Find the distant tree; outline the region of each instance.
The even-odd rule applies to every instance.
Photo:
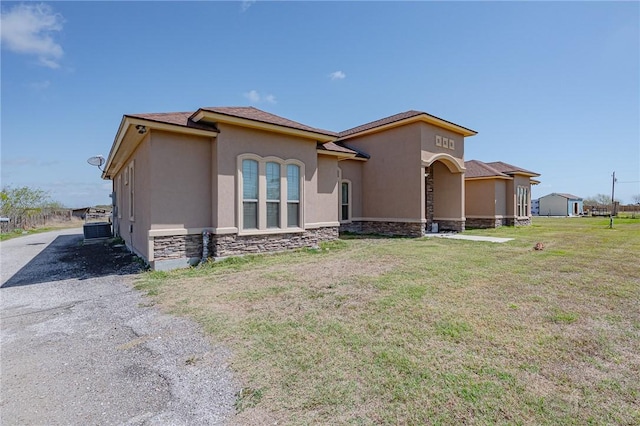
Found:
[[[640,194],[636,194],[631,197],[633,205],[634,204],[640,204]]]
[[[595,196],[591,196],[584,199],[583,203],[587,205],[601,205],[605,206],[611,204],[611,196],[606,194],[596,194]]]
[[[40,210],[45,207],[51,201],[47,192],[37,188],[31,188],[26,186],[17,188],[6,186],[0,191],[0,213],[3,216],[17,216],[25,214],[27,211]]]

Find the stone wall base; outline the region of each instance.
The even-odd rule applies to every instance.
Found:
[[[222,235],[211,235],[211,243],[210,252],[212,256],[217,258],[237,255],[263,253],[281,251],[306,247],[312,247],[317,245],[321,242],[334,240],[338,238],[338,227],[324,227],[322,228],[312,229],[297,233],[270,234],[256,235],[248,235],[242,236],[234,234]]]
[[[476,229],[493,228],[497,228],[503,226],[505,219],[501,218],[471,218],[467,217],[466,220],[465,227],[468,229]]]
[[[223,235],[211,235],[209,245],[209,253],[211,257],[217,258],[244,254],[273,252],[315,246],[321,242],[335,240],[339,236],[338,227],[326,227],[308,230],[298,233],[290,233],[240,236],[235,234]],[[203,239],[201,234],[154,237],[154,260],[151,266],[157,270],[168,270],[197,264],[202,256]]]
[[[531,218],[468,218],[466,220],[466,228],[497,228],[503,226],[526,226],[531,225]]]
[[[527,217],[528,218],[506,218],[505,221],[505,225],[510,226],[527,226],[531,225],[531,218]]]
[[[154,260],[164,260],[190,258],[199,258],[202,254],[202,234],[191,234],[187,235],[162,236],[154,238]]]
[[[425,223],[390,222],[366,221],[355,221],[350,223],[341,224],[340,228],[340,232],[349,232],[359,234],[371,234],[391,236],[399,236],[420,237],[424,235],[425,229]]]

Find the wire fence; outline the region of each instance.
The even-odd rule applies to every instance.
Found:
[[[18,215],[0,218],[0,233],[9,233],[18,230],[28,230],[52,224],[58,224],[64,222],[70,222],[72,219],[72,211],[64,209],[66,210],[58,210],[28,213]]]

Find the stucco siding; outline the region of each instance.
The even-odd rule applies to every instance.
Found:
[[[424,169],[421,164],[420,152],[421,146],[421,127],[419,123],[395,128],[382,132],[351,139],[348,144],[369,154],[371,158],[362,165],[362,218],[392,218],[416,220],[420,221],[424,217],[423,194]]]
[[[421,137],[421,150],[436,153],[445,153],[457,158],[464,158],[464,138],[463,136],[427,123],[420,123]],[[454,150],[443,146],[442,142],[442,138],[446,138],[454,142]],[[437,145],[437,137],[439,137],[440,146]]]
[[[209,138],[157,131],[152,131],[151,138],[151,155],[149,188],[153,197],[151,201],[151,229],[202,228],[211,226],[211,210],[212,206],[211,191],[211,158],[212,140]]]
[[[137,148],[125,162],[114,178],[116,182],[121,182],[121,190],[117,195],[120,199],[120,206],[119,211],[121,217],[117,219],[119,236],[123,239],[129,248],[136,253],[146,258],[149,256],[148,247],[147,231],[150,226],[150,194],[148,190],[150,183],[149,171],[150,161],[150,135],[147,133]],[[131,207],[131,198],[130,193],[133,185],[133,220],[130,219]],[[131,175],[131,165],[133,165],[133,179]]]
[[[237,227],[236,210],[237,195],[236,190],[237,168],[237,157],[242,154],[253,154],[263,157],[275,156],[282,160],[294,159],[304,163],[305,169],[303,193],[305,222],[318,221],[317,211],[319,207],[317,194],[318,164],[316,146],[316,141],[302,138],[224,124],[219,124],[220,133],[216,142],[216,166],[218,174],[217,191],[218,198],[216,227],[221,228]]]
[[[469,217],[474,216],[492,216],[496,214],[497,200],[498,195],[496,192],[498,188],[495,180],[484,179],[486,180],[465,181],[465,216]],[[500,197],[504,200],[504,194]]]
[[[317,199],[316,208],[306,216],[311,218],[306,223],[323,223],[338,222],[338,162],[336,157],[324,156],[318,156]]]
[[[463,173],[451,173],[448,167],[440,161],[437,161],[432,164],[434,188],[433,192],[434,206],[434,220],[439,222],[439,219],[462,219],[464,216],[464,184]]]

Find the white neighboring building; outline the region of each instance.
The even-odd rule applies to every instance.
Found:
[[[552,193],[539,198],[539,211],[538,215],[543,216],[560,216],[569,217],[582,215],[583,211],[583,198],[571,194],[563,193]]]

